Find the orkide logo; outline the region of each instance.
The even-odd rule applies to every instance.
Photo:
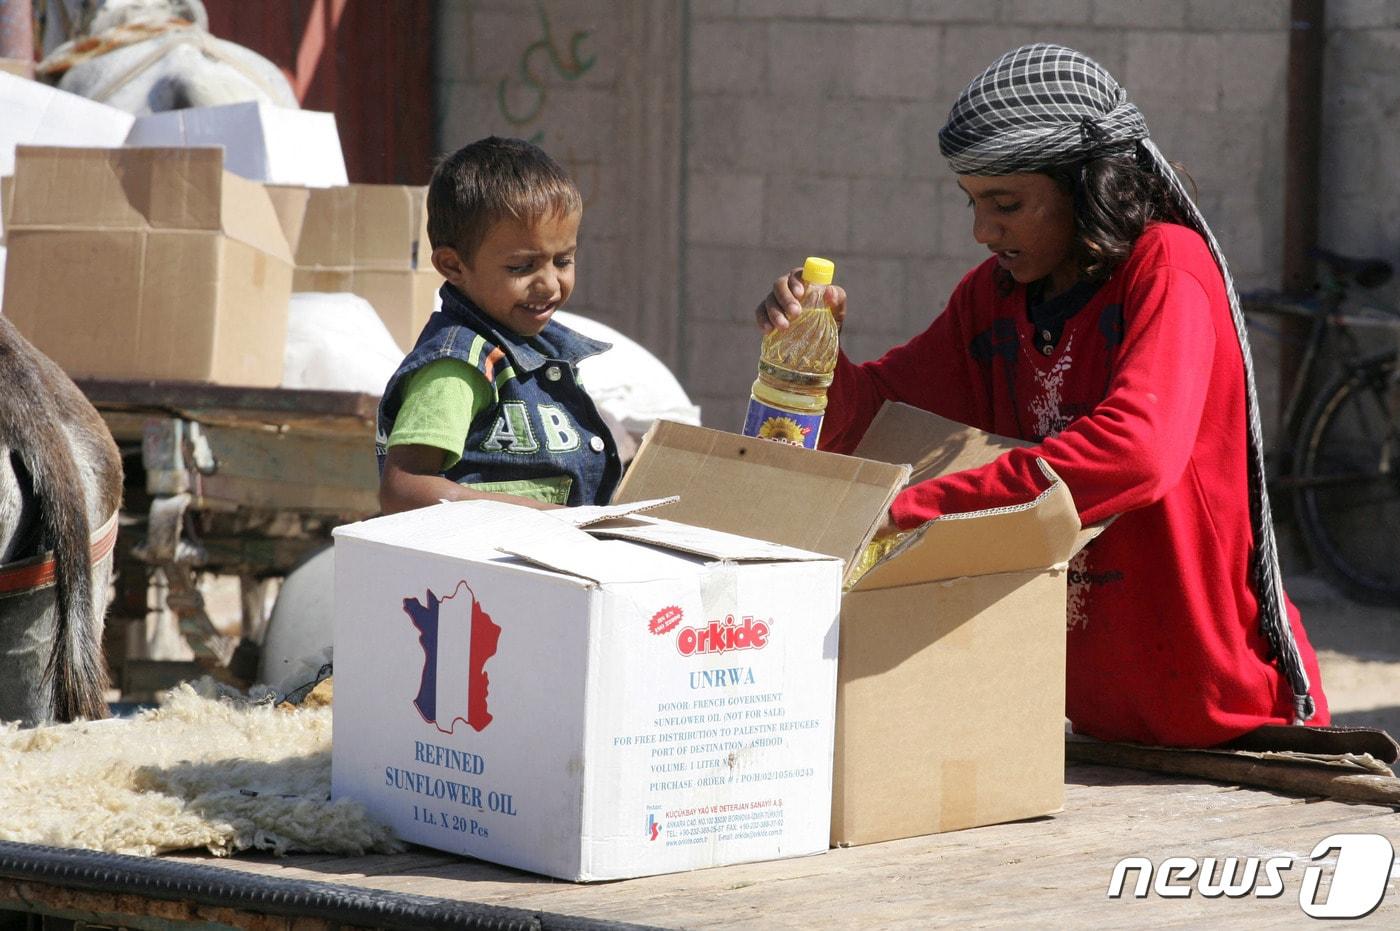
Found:
[[[686,627],[679,630],[676,642],[678,651],[685,656],[721,653],[729,651],[764,648],[768,641],[770,629],[769,624],[749,616],[743,617],[741,623],[736,623],[733,615],[727,615],[723,621],[716,620],[703,627]]]

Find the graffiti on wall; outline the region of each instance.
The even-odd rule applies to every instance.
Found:
[[[591,30],[578,30],[570,34],[567,41],[567,57],[556,42],[548,15],[542,0],[536,0],[536,8],[542,33],[541,37],[528,45],[519,56],[515,74],[502,77],[497,85],[497,105],[502,117],[513,127],[525,127],[537,121],[545,111],[548,98],[548,88],[537,69],[541,60],[565,81],[577,81],[596,64],[596,55],[581,56],[581,46],[591,35]],[[545,137],[542,127],[529,137],[529,141],[540,144]],[[509,101],[514,96],[518,103],[524,97],[525,105],[521,110],[514,109]]]
[[[588,54],[583,47],[592,35],[592,30],[573,30],[562,43],[557,39],[543,0],[534,0],[540,35],[521,51],[512,74],[503,75],[496,84],[496,103],[499,114],[518,135],[537,145],[551,149],[543,123],[548,112],[549,88],[546,80],[549,70],[566,82],[575,82],[589,72],[597,62],[597,54]],[[553,151],[578,183],[586,206],[591,206],[597,185],[597,165],[592,163],[582,164],[566,142],[560,151]]]

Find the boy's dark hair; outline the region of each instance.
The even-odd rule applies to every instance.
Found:
[[[1065,192],[1072,195],[1076,229],[1072,254],[1083,278],[1092,281],[1104,281],[1128,255],[1137,239],[1149,223],[1159,221],[1180,223],[1185,221],[1172,205],[1166,181],[1149,166],[1141,163],[1133,152],[1102,156],[1071,164],[1043,169]]]
[[[445,246],[455,248],[463,260],[469,263],[493,223],[508,217],[530,224],[545,216],[568,215],[583,210],[579,190],[562,167],[538,147],[522,139],[489,137],[472,143],[443,158],[436,167],[430,181],[427,198],[429,240],[433,249]]]

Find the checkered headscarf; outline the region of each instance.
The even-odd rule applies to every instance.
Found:
[[[1065,47],[1043,43],[1024,46],[1003,55],[963,90],[939,135],[940,150],[956,173],[988,176],[1033,172],[1104,156],[1132,153],[1165,180],[1172,203],[1186,224],[1202,235],[1221,270],[1243,358],[1247,393],[1249,488],[1254,548],[1252,566],[1260,608],[1260,627],[1293,691],[1297,724],[1312,717],[1315,710],[1306,673],[1287,617],[1266,480],[1256,385],[1244,320],[1234,284],[1220,248],[1203,216],[1167,161],[1151,141],[1143,117],[1111,75],[1089,57]]]

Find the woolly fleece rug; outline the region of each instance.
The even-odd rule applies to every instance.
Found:
[[[135,717],[25,729],[0,724],[0,840],[144,855],[202,847],[221,857],[249,849],[275,852],[324,852],[341,855],[399,852],[404,847],[384,827],[372,821],[359,803],[344,799],[330,800],[331,708],[260,703],[225,693],[207,679],[194,686],[185,683],[165,695],[162,704]]]

